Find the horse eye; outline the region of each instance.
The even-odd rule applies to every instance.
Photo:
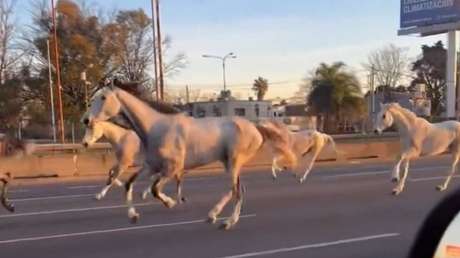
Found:
[[[382,117],[384,120],[386,117],[386,115],[384,113]]]
[[[101,100],[105,100],[107,98],[105,96],[101,96]]]

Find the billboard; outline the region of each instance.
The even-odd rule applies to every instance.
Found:
[[[428,26],[430,25],[448,23],[460,21],[460,0],[401,0],[400,21],[400,28],[419,27]]]

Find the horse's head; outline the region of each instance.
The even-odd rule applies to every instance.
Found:
[[[104,88],[99,92],[95,94],[91,101],[89,109],[82,118],[81,121],[88,127],[95,122],[100,121],[105,121],[110,119],[116,116],[120,113],[122,106],[113,89],[108,88]]]
[[[103,135],[103,123],[97,121],[92,123],[86,127],[85,134],[82,141],[83,146],[86,148],[92,145],[100,139]]]
[[[394,120],[392,115],[389,111],[389,109],[394,105],[390,104],[384,104],[380,104],[381,109],[379,113],[377,115],[374,125],[374,132],[377,134],[381,134],[384,130],[393,125]]]

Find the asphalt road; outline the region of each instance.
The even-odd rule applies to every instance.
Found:
[[[16,205],[16,213],[12,214],[0,208],[0,258],[48,257],[112,257],[303,257],[324,258],[335,257],[371,258],[405,257],[420,225],[429,211],[446,193],[459,186],[459,180],[453,180],[449,191],[442,193],[435,191],[435,186],[443,180],[448,164],[445,159],[429,159],[414,164],[405,191],[398,198],[390,195],[393,185],[389,179],[390,163],[339,164],[335,163],[323,164],[314,169],[308,181],[301,185],[289,173],[281,173],[277,181],[273,181],[267,168],[245,173],[242,181],[246,189],[241,220],[232,231],[220,231],[217,226],[202,222],[209,210],[227,189],[229,179],[225,175],[189,177],[185,180],[184,194],[188,199],[187,203],[172,209],[165,208],[155,200],[141,201],[137,193],[138,210],[142,215],[136,226],[129,223],[121,188],[109,193],[106,199],[97,202],[91,198],[100,188],[103,181],[94,181],[67,183],[54,183],[12,187],[11,196]],[[146,182],[140,182],[135,189],[139,192],[145,186]],[[229,215],[231,210],[227,207],[222,216]]]

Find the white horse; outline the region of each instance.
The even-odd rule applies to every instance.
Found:
[[[314,130],[304,130],[297,132],[289,132],[290,144],[291,149],[298,158],[301,157],[309,156],[309,162],[306,170],[299,180],[302,184],[310,172],[317,158],[323,149],[327,144],[331,145],[337,155],[337,151],[335,143],[331,136]],[[283,171],[279,164],[282,158],[282,157],[275,156],[273,159],[272,168],[272,175],[275,180],[277,177],[277,171]]]
[[[118,88],[105,88],[93,97],[88,115],[82,122],[90,126],[94,122],[107,120],[120,114],[128,118],[132,127],[140,138],[146,150],[146,161],[144,165],[144,171],[134,174],[127,183],[127,192],[128,216],[135,222],[139,216],[132,204],[132,183],[141,172],[159,173],[159,177],[153,185],[152,192],[164,205],[171,208],[176,205],[176,201],[164,194],[162,190],[165,184],[174,177],[180,177],[185,169],[190,169],[217,161],[222,162],[227,172],[231,174],[232,182],[232,188],[221,199],[209,213],[208,218],[210,222],[214,223],[224,207],[232,199],[236,200],[232,215],[224,222],[223,226],[226,230],[232,227],[238,222],[243,199],[240,181],[240,171],[242,166],[253,157],[263,144],[265,140],[270,140],[272,147],[286,156],[286,160],[295,166],[296,158],[285,142],[276,134],[262,127],[258,127],[246,119],[235,117],[226,117],[195,119],[180,113],[174,114],[166,114],[152,108],[142,101],[125,91]]]
[[[124,128],[108,121],[100,121],[94,123],[90,126],[86,127],[85,134],[82,143],[85,147],[89,147],[99,140],[103,136],[108,140],[115,152],[115,156],[118,162],[109,170],[109,177],[105,187],[94,197],[98,200],[101,200],[114,185],[122,186],[123,184],[119,178],[130,166],[139,166],[143,164],[144,157],[144,153],[141,141],[137,135],[133,130]],[[181,202],[185,200],[182,196],[182,191],[181,178],[177,180],[177,201]],[[143,194],[143,199],[145,199],[150,191],[149,187]]]
[[[456,171],[458,162],[460,157],[460,123],[456,121],[446,121],[439,123],[430,123],[424,119],[418,117],[411,111],[402,107],[396,103],[391,103],[387,104],[381,104],[381,111],[378,113],[375,124],[375,132],[380,134],[385,129],[395,124],[400,135],[401,147],[401,153],[393,170],[392,176],[392,180],[399,183],[392,193],[397,195],[403,191],[408,174],[409,164],[410,160],[421,156],[438,155],[451,149],[453,160],[450,172],[443,184],[437,186],[438,191],[442,191],[446,189],[452,177]],[[404,173],[400,179],[400,164],[404,162]]]

